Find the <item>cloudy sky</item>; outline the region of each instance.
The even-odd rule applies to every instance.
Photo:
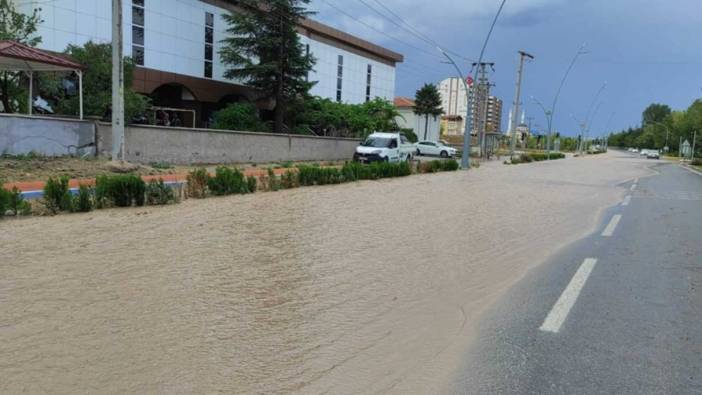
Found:
[[[546,127],[543,112],[530,100],[531,95],[546,103],[551,102],[568,65],[580,46],[585,42],[588,53],[580,57],[566,83],[557,106],[554,127],[563,134],[577,134],[577,125],[571,116],[584,118],[598,91],[606,82],[606,87],[600,96],[602,103],[592,123],[592,135],[600,134],[606,129],[620,129],[640,123],[641,111],[651,102],[667,103],[675,109],[685,108],[696,98],[702,97],[702,0],[508,0],[489,44],[484,60],[497,63],[490,79],[496,84],[492,93],[505,101],[504,129],[507,125],[507,112],[514,99],[514,87],[519,49],[534,54],[535,60],[526,66],[523,87],[522,102],[536,127]],[[443,64],[439,53],[430,42],[435,42],[467,58],[476,59],[500,0],[312,0],[310,8],[317,12],[315,19],[404,54],[406,61],[397,70],[396,95],[413,97],[417,88],[426,82],[435,83],[455,74],[449,65]],[[466,71],[471,69],[467,61],[457,58]]]

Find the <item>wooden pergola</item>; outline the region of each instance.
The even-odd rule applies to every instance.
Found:
[[[33,106],[33,76],[35,72],[47,72],[68,71],[77,73],[79,83],[79,114],[81,121],[83,118],[83,89],[82,78],[85,67],[81,64],[49,52],[25,45],[14,41],[6,40],[0,40],[0,71],[23,72],[27,74],[29,81],[29,100],[27,113],[31,115]]]

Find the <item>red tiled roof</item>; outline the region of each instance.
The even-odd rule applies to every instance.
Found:
[[[397,107],[414,107],[416,103],[412,99],[404,97],[395,97],[394,100],[394,105]]]
[[[64,58],[45,51],[22,44],[14,41],[4,40],[0,40],[0,57],[12,58],[28,62],[33,62],[42,64],[46,64],[72,70],[81,70],[85,68],[82,64]]]

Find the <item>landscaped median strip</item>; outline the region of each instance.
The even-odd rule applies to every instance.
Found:
[[[130,173],[98,176],[94,179],[69,180],[67,176],[51,177],[45,182],[19,183],[5,184],[0,190],[0,217],[46,213],[53,215],[63,212],[87,212],[97,208],[124,207],[173,204],[187,198],[198,198],[253,193],[260,190],[271,191],[307,186],[337,184],[357,181],[409,176],[414,172],[409,162],[394,163],[376,162],[366,165],[350,161],[342,166],[299,165],[290,168],[242,170],[223,166],[217,167],[213,175],[203,168],[196,169],[185,175],[174,175],[140,176]],[[441,160],[419,165],[416,172],[427,173],[458,170],[459,165],[455,160]],[[35,200],[36,204],[30,205],[24,197]]]
[[[3,185],[3,189],[10,190],[16,188],[21,191],[24,199],[34,199],[42,197],[43,193],[43,189],[46,183],[42,181],[33,181],[31,182],[21,182],[7,183]],[[187,180],[188,174],[165,174],[163,175],[150,175],[140,177],[147,183],[153,180],[158,181],[159,179],[163,180],[166,185],[183,185]],[[81,185],[92,187],[97,183],[94,177],[89,179],[73,179],[69,180],[69,187],[71,191],[75,193]],[[251,176],[259,178],[268,175],[267,169],[248,169],[242,172],[246,176]],[[280,168],[277,169],[272,169],[275,175],[280,176],[290,169]]]

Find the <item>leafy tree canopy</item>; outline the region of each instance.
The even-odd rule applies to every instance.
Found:
[[[10,40],[31,46],[35,46],[41,42],[41,37],[36,35],[37,28],[38,24],[42,22],[39,15],[41,8],[34,9],[30,15],[26,15],[16,10],[12,1],[8,0],[0,0],[0,40]],[[9,113],[16,112],[27,106],[27,88],[22,84],[23,76],[18,72],[0,72],[0,102],[3,112]]]
[[[65,53],[86,67],[83,73],[84,115],[102,117],[111,109],[112,80],[111,82],[112,62],[111,44],[101,44],[89,42],[82,46],[69,45]],[[75,74],[57,73],[55,75],[43,77],[40,84],[42,94],[48,98],[57,113],[76,115],[79,110],[79,98],[76,92],[67,90],[62,82],[66,79],[72,81],[75,87],[79,86]],[[134,67],[133,61],[129,58],[124,58],[125,110],[125,119],[132,120],[135,116],[143,114],[151,103],[148,98],[133,91],[131,87]]]
[[[235,0],[234,4],[245,11],[225,15],[224,18],[229,26],[227,31],[229,35],[223,42],[223,47],[220,52],[222,62],[228,67],[225,73],[226,78],[241,80],[258,89],[264,97],[276,100],[276,106],[274,112],[275,132],[283,132],[287,106],[290,101],[307,94],[313,83],[307,80],[308,74],[312,69],[315,61],[302,45],[297,30],[298,21],[310,15],[304,8],[310,0]]]

